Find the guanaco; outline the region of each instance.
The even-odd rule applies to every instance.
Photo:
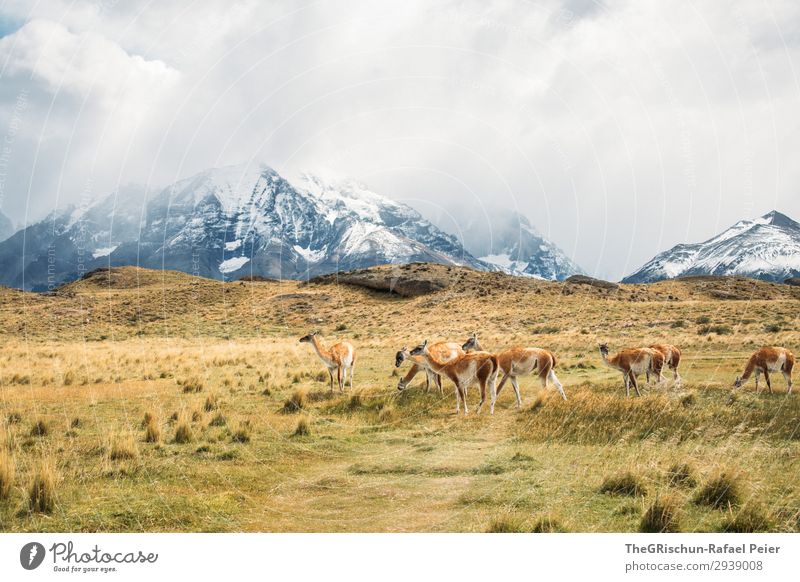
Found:
[[[355,364],[356,356],[354,347],[348,342],[340,342],[333,345],[328,350],[324,345],[318,336],[320,332],[313,332],[299,339],[300,343],[311,343],[317,354],[328,370],[330,379],[330,390],[333,391],[333,370],[336,369],[339,390],[344,392],[344,386],[347,381],[347,374],[349,368],[349,378],[350,388],[352,391],[353,385],[353,373]]]
[[[664,365],[672,370],[675,383],[681,382],[681,378],[678,371],[678,367],[680,363],[682,354],[681,350],[675,346],[670,344],[653,344],[648,347],[661,353],[664,358]],[[648,375],[648,383],[649,381],[649,373]]]
[[[485,352],[475,352],[467,353],[448,362],[444,362],[431,353],[427,340],[409,352],[411,356],[423,356],[434,371],[447,376],[455,384],[456,398],[456,414],[460,412],[460,403],[463,402],[465,415],[469,413],[466,398],[466,393],[468,386],[477,381],[480,385],[481,397],[477,410],[479,415],[486,398],[486,388],[488,384],[490,395],[490,414],[493,414],[496,397],[496,381],[499,369],[497,358],[492,354]]]
[[[664,356],[659,352],[650,348],[629,348],[621,351],[610,358],[608,344],[601,344],[599,348],[601,356],[605,364],[612,368],[622,372],[625,384],[626,396],[630,397],[630,387],[634,386],[637,396],[641,396],[638,386],[637,377],[643,373],[653,373],[660,379],[664,360]]]
[[[542,387],[546,389],[548,378],[556,386],[563,399],[567,400],[564,390],[554,371],[556,363],[555,355],[548,350],[537,348],[524,348],[516,347],[496,353],[500,369],[504,374],[497,388],[498,396],[506,381],[510,380],[515,393],[518,409],[522,404],[518,381],[518,377],[537,371]],[[473,333],[467,341],[461,347],[466,351],[476,350],[483,351],[477,337],[477,333]]]
[[[753,353],[747,363],[744,371],[742,375],[736,378],[734,383],[734,387],[739,388],[755,373],[755,380],[756,392],[758,392],[760,376],[763,372],[769,392],[772,393],[771,383],[769,373],[781,371],[787,382],[787,394],[790,394],[792,390],[792,372],[795,361],[795,357],[793,353],[787,349],[780,347],[764,347]]]
[[[421,356],[411,356],[406,346],[404,347],[395,355],[395,366],[399,367],[407,360],[412,360],[412,366],[409,372],[402,378],[398,382],[397,388],[401,391],[405,389],[417,374],[423,369],[426,373],[426,392],[430,389],[431,382],[435,383],[438,387],[441,395],[443,392],[441,375],[433,371],[425,358]],[[445,362],[450,361],[464,354],[461,346],[454,342],[438,342],[429,346],[429,350],[440,360]]]

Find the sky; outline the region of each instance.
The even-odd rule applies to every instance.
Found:
[[[590,274],[616,281],[675,243],[703,241],[739,220],[777,209],[800,220],[800,4],[795,0],[670,0],[408,0],[240,1],[0,0],[0,208],[18,224],[27,224],[71,203],[82,204],[132,181],[156,189],[212,166],[264,162],[286,175],[314,171],[356,178],[377,192],[408,203],[447,226],[450,209],[472,207],[479,218],[497,205],[517,209]],[[458,235],[457,220],[447,229]]]

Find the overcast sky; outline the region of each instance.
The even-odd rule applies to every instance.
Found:
[[[353,177],[432,216],[456,204],[481,208],[495,204],[517,208],[591,274],[615,280],[629,273],[656,253],[680,242],[703,240],[740,219],[779,209],[800,220],[800,3],[795,0],[703,1],[665,0],[549,0],[259,1],[0,0],[0,208],[19,223],[38,219],[57,206],[106,194],[119,183],[138,182],[157,187],[211,166],[260,160],[289,175],[305,168]]]

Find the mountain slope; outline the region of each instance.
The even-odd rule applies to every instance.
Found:
[[[704,275],[726,276],[737,275],[772,281],[780,281],[800,275],[800,224],[777,211],[772,211],[757,219],[740,221],[722,233],[704,242],[695,244],[681,244],[659,254],[634,273],[623,279],[623,283],[646,283],[683,276]]]
[[[5,240],[15,233],[15,229],[13,223],[7,215],[0,211],[0,241]]]
[[[0,284],[43,291],[102,266],[136,265],[149,268],[170,269],[218,279],[233,279],[246,275],[298,279],[381,264],[423,261],[485,269],[485,265],[467,253],[454,237],[442,232],[410,208],[383,197],[354,182],[332,183],[307,174],[294,185],[267,166],[234,166],[207,170],[167,187],[145,203],[144,195],[130,191],[115,193],[85,210],[70,208],[28,228],[0,244]]]
[[[503,271],[511,274],[531,276],[549,280],[563,280],[574,274],[584,274],[583,270],[568,257],[561,249],[541,235],[523,214],[504,208],[485,209],[484,214],[477,214],[466,209],[450,209],[449,213],[439,219],[439,225],[454,224],[459,228],[459,236],[464,242],[464,247],[473,255]]]

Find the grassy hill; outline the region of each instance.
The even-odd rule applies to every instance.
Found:
[[[630,531],[639,529],[644,515],[656,501],[669,504],[680,530],[757,529],[800,530],[800,495],[794,469],[800,455],[800,394],[786,395],[782,378],[774,378],[775,394],[754,393],[752,382],[731,398],[730,385],[751,351],[762,345],[784,345],[798,353],[799,288],[744,279],[697,278],[646,285],[602,285],[587,281],[555,283],[435,265],[386,266],[310,282],[242,281],[223,283],[178,273],[119,268],[95,272],[46,296],[0,289],[0,322],[5,338],[0,365],[0,528],[4,531],[467,531],[508,530]],[[422,376],[403,394],[396,390],[395,350],[426,340],[463,340],[474,330],[489,350],[521,344],[547,347],[558,354],[558,373],[570,399],[566,402],[531,378],[522,380],[524,408],[515,409],[512,390],[502,392],[495,415],[455,417],[453,387],[447,382],[444,395],[424,390]],[[657,341],[670,341],[684,349],[683,384],[646,388],[644,398],[625,400],[620,374],[601,365],[597,342],[608,342],[613,350]],[[327,374],[308,345],[296,341],[311,329],[321,329],[327,342],[348,338],[358,350],[354,393],[328,393]],[[31,484],[37,476],[54,499],[47,512],[31,510]],[[724,493],[712,496],[721,508],[709,504],[703,488]],[[478,391],[473,388],[468,399],[474,410]]]

